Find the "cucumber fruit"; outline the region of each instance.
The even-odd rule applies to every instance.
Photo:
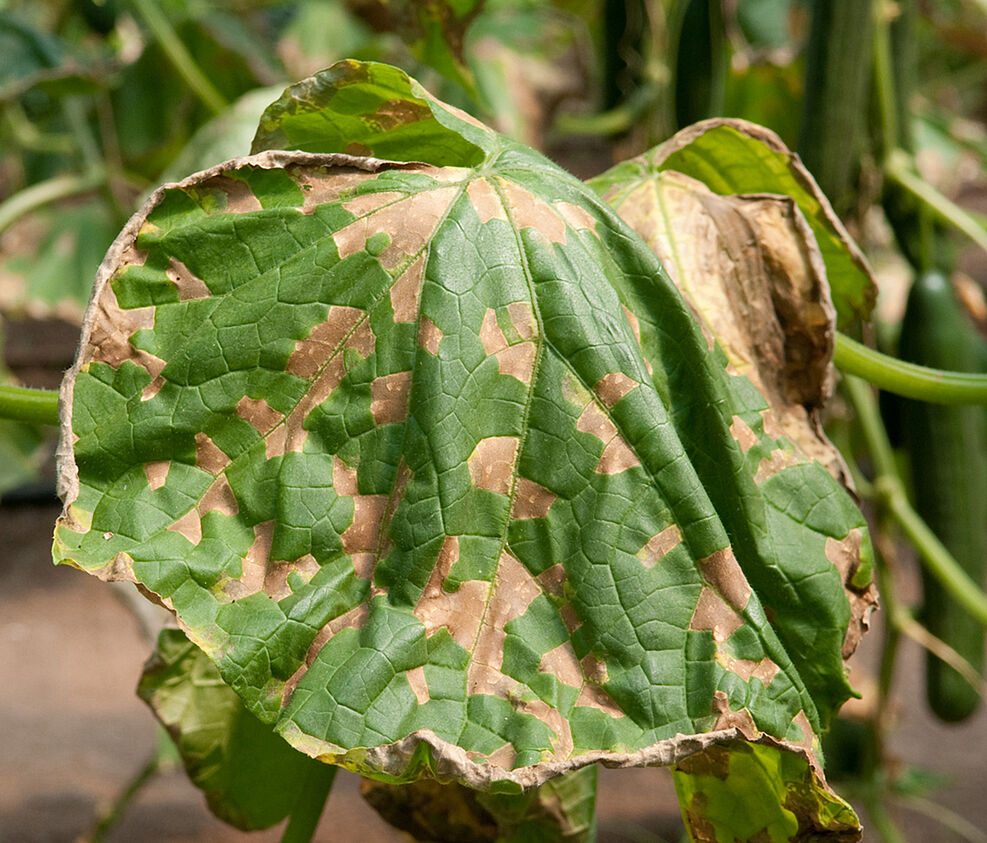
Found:
[[[987,412],[980,406],[943,406],[903,399],[900,404],[901,433],[911,461],[915,508],[974,581],[982,585],[987,561]],[[956,371],[976,371],[980,366],[980,339],[961,306],[947,278],[939,272],[926,272],[917,277],[909,294],[899,345],[899,355],[903,360]],[[923,569],[923,596],[922,621],[932,634],[946,642],[981,673],[984,661],[985,628],[953,600],[937,580]],[[968,718],[980,704],[979,694],[958,672],[929,652],[926,670],[928,704],[943,721],[954,722]]]

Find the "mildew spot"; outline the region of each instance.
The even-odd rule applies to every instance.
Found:
[[[738,629],[743,625],[743,618],[715,591],[708,587],[703,587],[689,625],[690,630],[707,630],[712,632],[714,641],[719,644],[723,642]]]
[[[428,317],[422,316],[420,320],[418,339],[419,345],[434,356],[438,356],[439,346],[444,334]]]
[[[410,370],[391,374],[376,378],[371,384],[371,404],[370,409],[376,424],[380,425],[401,422],[407,419],[408,407],[412,379]]]
[[[535,343],[531,342],[523,342],[503,349],[495,353],[498,364],[500,374],[510,376],[525,384],[531,385],[537,350]]]
[[[502,180],[501,185],[515,225],[519,229],[532,228],[538,231],[550,244],[565,244],[567,231],[565,222],[552,206],[512,181]]]
[[[373,552],[378,549],[384,516],[388,507],[388,495],[358,495],[353,497],[354,507],[354,514],[352,523],[340,536],[345,553],[350,554],[361,552]]]
[[[475,178],[467,186],[467,195],[481,223],[488,223],[492,218],[507,222],[508,218],[500,197],[491,183],[486,178]]]
[[[445,628],[456,642],[465,649],[471,650],[475,644],[491,587],[489,582],[478,580],[472,580],[461,583],[456,591],[448,592],[442,587],[459,555],[458,536],[446,536],[426,586],[414,610],[415,614],[422,622],[429,636],[441,628]]]
[[[390,299],[395,322],[413,322],[418,314],[425,262],[425,256],[420,256],[406,269],[399,275],[390,288]]]
[[[596,473],[610,475],[619,473],[639,465],[640,461],[623,439],[616,435],[606,446],[595,469]]]
[[[498,436],[480,440],[467,460],[467,464],[473,485],[479,489],[484,489],[504,495],[509,495],[519,444],[518,436]]]
[[[264,591],[276,601],[280,600],[291,595],[293,591],[288,582],[289,577],[292,573],[299,575],[306,584],[320,569],[320,565],[312,554],[306,554],[295,561],[272,561],[268,572],[265,578]]]
[[[405,677],[416,698],[417,704],[422,705],[430,700],[429,692],[423,667],[420,666],[415,668],[405,671]]]
[[[786,449],[773,451],[759,463],[754,480],[758,485],[770,477],[787,468],[801,464],[805,461],[793,450]]]
[[[215,475],[230,465],[231,460],[211,439],[207,434],[200,432],[195,434],[196,452],[196,467]]]
[[[595,231],[596,224],[597,220],[592,214],[582,207],[563,201],[554,203],[552,206],[555,210],[565,221],[570,227],[576,230],[586,230]]]
[[[284,418],[283,414],[274,409],[263,399],[253,399],[243,396],[238,403],[235,411],[237,416],[246,421],[256,430],[263,435],[269,432]]]
[[[561,683],[577,688],[581,687],[584,679],[580,664],[570,641],[566,641],[544,654],[539,663],[538,672],[554,675]]]
[[[193,274],[185,265],[175,257],[171,257],[166,271],[167,277],[175,284],[178,291],[179,301],[184,302],[212,297],[212,293],[204,281]]]
[[[385,269],[392,270],[410,255],[417,255],[429,241],[452,201],[459,195],[459,188],[455,186],[437,188],[404,196],[398,201],[382,206],[342,228],[332,235],[341,260],[366,248],[367,242],[376,235],[385,234],[390,238],[387,246],[377,254],[377,259]]]
[[[736,415],[732,419],[731,424],[729,429],[732,437],[739,445],[743,453],[745,453],[759,443],[759,438],[755,433],[740,416]]]
[[[576,427],[577,431],[591,434],[595,436],[606,445],[617,435],[617,429],[611,420],[595,401],[590,401],[584,408],[577,421]]]
[[[547,517],[549,510],[558,496],[546,488],[524,477],[519,477],[516,484],[511,513],[511,517],[520,520]]]
[[[308,337],[296,342],[295,348],[288,360],[285,372],[307,379],[314,377],[338,351],[341,344],[366,315],[365,311],[353,307],[332,305],[326,319],[313,327]]]
[[[507,341],[498,323],[495,310],[491,308],[486,308],[480,329],[479,337],[487,355],[492,355],[501,350],[507,347]]]
[[[507,309],[512,325],[522,340],[532,340],[537,336],[538,330],[537,322],[532,305],[529,301],[520,301],[507,304]]]
[[[727,694],[721,690],[717,690],[714,694],[712,710],[714,714],[718,715],[713,730],[735,728],[749,740],[754,740],[760,733],[748,709],[744,707],[738,711],[731,711]]]
[[[144,464],[144,470],[150,490],[156,490],[165,485],[170,468],[171,463],[170,459],[165,461],[152,462]]]
[[[166,527],[166,530],[178,533],[187,539],[194,545],[198,545],[202,537],[202,530],[200,513],[196,509],[192,509],[173,523]]]
[[[359,494],[358,485],[358,477],[356,469],[349,468],[345,464],[338,456],[333,455],[333,476],[332,480],[333,488],[337,495],[344,496],[356,496]]]
[[[752,589],[734,555],[732,547],[728,547],[698,561],[697,565],[703,577],[726,601],[738,614],[745,609],[752,593]]]
[[[669,552],[679,545],[682,540],[681,533],[677,525],[673,524],[661,531],[650,539],[637,553],[637,557],[645,567],[652,568]]]
[[[608,409],[612,409],[615,404],[631,391],[639,386],[639,383],[621,372],[607,374],[595,384],[594,391],[599,399]]]
[[[556,597],[562,597],[564,593],[564,588],[567,578],[565,569],[562,563],[556,563],[540,573],[535,578],[538,583],[546,592]]]
[[[640,324],[637,316],[624,305],[621,305],[623,311],[629,323],[633,333],[639,344],[641,343],[641,337]]]
[[[225,583],[222,588],[223,593],[234,599],[240,599],[264,590],[270,561],[270,554],[276,522],[272,519],[255,525],[253,529],[255,538],[242,562],[242,575]]]
[[[228,516],[236,515],[239,511],[237,500],[225,474],[219,474],[198,503],[196,509],[200,516],[212,511]]]

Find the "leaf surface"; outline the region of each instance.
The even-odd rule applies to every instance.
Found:
[[[307,151],[267,151],[225,164],[158,191],[110,249],[87,321],[81,354],[65,385],[61,480],[66,509],[56,531],[54,556],[105,578],[134,580],[168,606],[252,712],[309,755],[385,780],[410,781],[425,772],[491,793],[514,793],[603,759],[614,765],[670,764],[720,742],[745,738],[814,760],[818,727],[849,694],[840,656],[851,614],[843,577],[867,545],[862,518],[840,486],[816,463],[787,464],[791,445],[763,430],[764,400],[746,378],[730,376],[651,250],[591,190],[535,153],[434,100],[398,70],[347,62],[294,88],[265,114],[254,145],[303,145]],[[346,155],[351,130],[372,155],[400,153],[410,164]],[[754,434],[752,445],[734,420],[739,415]]]
[[[743,120],[715,118],[701,122],[682,130],[670,139],[641,156],[625,161],[594,180],[598,191],[610,202],[620,202],[623,194],[634,190],[663,170],[673,170],[699,180],[715,193],[722,195],[767,193],[792,197],[798,205],[817,240],[825,265],[840,325],[868,317],[874,303],[876,291],[872,275],[866,261],[810,174],[795,155],[768,129]]]
[[[301,794],[306,794],[307,779],[334,775],[335,770],[296,751],[247,711],[240,699],[223,681],[212,661],[179,630],[167,629],[160,633],[156,652],[144,670],[137,693],[148,704],[173,738],[192,782],[204,792],[212,812],[227,822],[243,830],[265,829],[281,821],[294,810]]]

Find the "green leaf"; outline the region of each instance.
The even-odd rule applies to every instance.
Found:
[[[796,201],[811,228],[823,256],[840,327],[856,319],[868,319],[877,292],[866,261],[809,173],[773,132],[745,121],[733,119],[711,119],[684,129],[669,140],[641,156],[625,161],[593,180],[594,187],[610,202],[619,202],[622,196],[651,180],[658,171],[673,170],[695,178],[719,195],[770,193],[789,196]]]
[[[764,427],[765,401],[747,379],[729,374],[652,252],[590,189],[546,160],[435,101],[399,71],[348,61],[290,90],[265,116],[254,148],[275,139],[317,151],[270,151],[230,162],[158,191],[112,246],[97,283],[80,356],[68,377],[60,470],[66,510],[56,529],[54,557],[105,578],[134,579],[172,610],[251,711],[307,754],[389,782],[407,782],[429,772],[490,793],[514,794],[602,760],[625,765],[670,764],[725,740],[770,738],[812,760],[820,726],[850,693],[839,656],[852,612],[842,581],[868,547],[861,516],[839,484],[817,463],[788,464],[789,443]],[[410,164],[343,155],[351,129],[372,153],[402,155]],[[784,639],[768,619],[790,601]]]
[[[682,762],[674,770],[675,785],[692,838],[697,843],[733,843],[738,840],[783,843],[794,840],[817,840],[852,841],[860,839],[857,819],[850,807],[820,786],[821,773],[803,758],[768,744],[734,742],[713,747]]]
[[[38,319],[57,317],[79,323],[88,303],[92,281],[108,246],[113,241],[117,223],[104,200],[90,200],[83,203],[60,208],[56,211],[41,211],[21,224],[21,236],[30,244],[7,256],[0,254],[0,311],[8,315],[26,315]]]
[[[309,780],[332,776],[336,770],[294,750],[266,725],[248,712],[238,697],[223,681],[212,661],[179,630],[165,629],[159,636],[156,652],[144,670],[137,693],[150,706],[173,739],[192,782],[205,793],[210,809],[220,818],[242,830],[265,829],[281,821],[298,808],[300,796],[308,794]]]
[[[278,101],[271,105],[262,117],[252,148],[254,153],[268,149],[295,149],[310,152],[351,154],[400,161],[422,160],[437,166],[476,167],[496,141],[493,133],[461,112],[435,99],[416,82],[399,69],[383,64],[351,61],[338,62],[331,68],[289,87]]]

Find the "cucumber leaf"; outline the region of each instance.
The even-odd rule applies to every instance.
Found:
[[[251,712],[304,753],[384,781],[407,782],[428,774],[494,794],[516,794],[592,764],[668,765],[728,740],[782,748],[815,765],[820,727],[850,694],[840,656],[851,615],[842,569],[859,566],[868,546],[861,516],[839,484],[819,464],[787,465],[788,442],[763,429],[764,400],[747,378],[730,374],[648,246],[589,188],[536,153],[435,100],[399,70],[347,61],[291,89],[264,114],[251,157],[233,160],[159,190],[113,244],[97,280],[79,357],[64,384],[60,476],[65,511],[56,528],[54,557],[106,579],[132,580],[168,607]]]
[[[792,197],[798,205],[816,238],[825,264],[840,327],[858,319],[867,319],[874,305],[876,289],[868,264],[809,172],[772,131],[744,120],[715,118],[688,127],[643,155],[623,162],[595,180],[598,189],[608,201],[619,202],[622,195],[651,180],[658,171],[673,170],[699,180],[715,193],[722,195],[767,193]]]
[[[308,794],[311,780],[334,776],[336,769],[297,752],[248,711],[232,689],[224,683],[212,661],[178,629],[162,630],[152,660],[146,665],[138,687],[138,695],[147,703],[172,737],[192,782],[205,793],[210,809],[223,820],[245,831],[267,828],[285,819]]]

